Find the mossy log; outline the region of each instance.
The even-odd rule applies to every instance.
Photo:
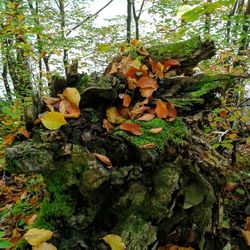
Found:
[[[111,135],[102,127],[103,120],[106,116],[106,108],[120,103],[119,94],[124,93],[125,85],[123,80],[115,77],[105,77],[94,81],[93,86],[86,80],[86,76],[74,72],[72,82],[69,74],[62,80],[64,84],[72,86],[73,82],[81,92],[81,100],[80,104],[81,114],[78,119],[69,119],[67,124],[55,131],[49,131],[39,127],[33,127],[32,138],[6,149],[6,159],[9,173],[42,173],[47,184],[48,194],[42,203],[39,215],[33,227],[46,228],[55,232],[52,240],[59,250],[82,249],[111,249],[101,239],[108,234],[116,234],[122,237],[127,250],[142,250],[155,249],[159,246],[169,243],[185,246],[190,246],[196,249],[223,249],[223,242],[218,238],[216,229],[222,220],[221,208],[223,197],[221,190],[225,182],[226,162],[206,141],[200,133],[185,123],[185,116],[190,114],[184,109],[179,111],[183,117],[177,117],[173,122],[169,123],[158,118],[148,121],[130,121],[141,124],[142,136],[137,136],[129,134],[116,128]],[[221,78],[215,88],[211,86],[218,78],[201,77],[193,76],[180,81],[173,78],[158,80],[159,88],[154,94],[153,98],[189,98],[192,107],[194,99],[205,99],[213,91],[221,89],[220,82],[227,83],[228,78]],[[94,153],[106,155],[112,163],[112,169],[108,168],[94,157]],[[187,59],[183,60],[183,67],[192,65],[184,64],[193,56],[193,62],[197,63],[198,59],[194,57],[195,51],[200,51],[201,42],[188,54],[184,54]],[[154,135],[149,131],[153,128],[162,128],[162,132]],[[60,87],[53,85],[55,95]],[[181,86],[186,96],[182,92],[180,88],[174,86]],[[194,112],[201,111],[199,106]],[[215,52],[209,51],[210,56]]]

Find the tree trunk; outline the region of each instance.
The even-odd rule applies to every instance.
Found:
[[[132,13],[132,5],[131,0],[127,0],[127,21],[126,19],[127,25],[127,42],[130,43],[131,39],[131,29]]]

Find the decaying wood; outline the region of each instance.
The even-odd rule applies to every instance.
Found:
[[[203,134],[189,124],[185,124],[179,117],[172,124],[158,119],[142,123],[144,132],[138,137],[116,130],[110,135],[102,126],[106,108],[120,102],[119,95],[125,88],[123,79],[108,77],[95,81],[95,85],[89,86],[81,92],[81,116],[77,119],[71,119],[57,131],[40,130],[34,127],[32,139],[6,149],[6,158],[9,171],[13,173],[43,173],[48,187],[49,194],[41,205],[41,211],[34,226],[47,228],[57,232],[53,240],[58,249],[72,249],[110,249],[101,239],[108,234],[116,234],[121,236],[128,250],[140,250],[157,249],[157,246],[169,243],[188,245],[196,249],[223,249],[216,233],[216,228],[221,218],[222,195],[221,188],[224,184],[227,161],[216,152],[203,137]],[[230,81],[231,77],[222,75],[211,78],[203,75],[184,76],[158,78],[159,89],[154,94],[154,98],[175,98],[190,99],[189,109],[193,110],[193,96],[198,96],[202,101],[203,108],[206,103],[206,98],[216,91],[224,91],[227,85],[222,82]],[[214,42],[202,42],[196,39],[196,45],[184,57],[169,53],[158,53],[160,48],[156,46],[147,50],[158,59],[176,58],[182,63],[178,74],[195,65],[200,61],[211,57],[215,53]],[[67,79],[57,78],[52,85],[53,96],[65,86],[79,85],[81,77],[75,71],[72,78],[68,74]],[[107,156],[113,165],[108,168],[95,157],[94,152]],[[153,135],[147,132],[151,123],[153,128],[162,127],[166,137],[160,138],[158,134]],[[183,116],[189,116],[191,112],[180,106],[180,111]],[[195,84],[203,85],[208,87],[201,92]],[[191,242],[187,233],[196,233]],[[216,88],[210,88],[213,81],[217,82]],[[202,112],[199,105],[194,112]]]

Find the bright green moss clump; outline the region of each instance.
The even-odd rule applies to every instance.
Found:
[[[162,151],[164,150],[164,146],[169,143],[175,143],[173,144],[183,145],[185,142],[184,138],[188,136],[188,131],[185,125],[180,118],[176,118],[173,122],[169,122],[169,123],[163,120],[158,118],[155,118],[149,121],[138,121],[136,120],[131,122],[141,125],[142,133],[140,136],[135,136],[130,134],[123,131],[117,131],[115,135],[119,135],[128,139],[135,145],[138,147],[140,147],[147,144],[154,144]],[[159,133],[155,134],[150,131],[153,128],[160,128],[160,127],[164,129]]]

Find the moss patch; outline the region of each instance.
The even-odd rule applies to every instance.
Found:
[[[138,120],[132,121],[132,122],[140,125],[142,129],[142,134],[139,136],[135,136],[130,134],[123,131],[119,131],[115,132],[115,134],[123,137],[129,140],[135,145],[138,147],[148,144],[154,143],[162,153],[164,150],[164,146],[169,143],[173,143],[178,145],[182,145],[186,143],[185,142],[184,138],[188,136],[188,131],[186,127],[180,118],[176,118],[174,122],[168,123],[163,120],[158,118],[155,118],[150,121],[136,121]],[[160,128],[158,127],[162,127],[164,129],[159,133],[157,134],[153,134],[150,130],[153,128]]]
[[[148,49],[148,50],[150,54],[154,59],[159,61],[161,60],[165,60],[169,58],[179,58],[188,57],[192,56],[194,51],[199,47],[201,42],[199,37],[194,37],[186,41],[182,41],[177,43],[167,44],[159,44],[155,45]]]

